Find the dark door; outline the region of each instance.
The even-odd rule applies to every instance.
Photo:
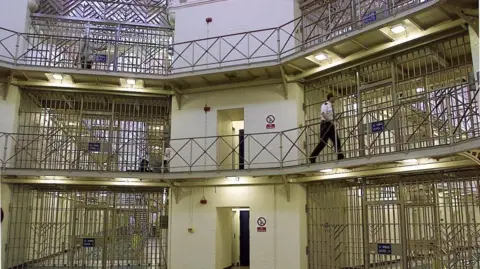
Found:
[[[240,266],[249,266],[250,264],[250,238],[249,223],[250,213],[251,212],[243,210],[245,211],[240,211]]]
[[[242,170],[244,169],[244,155],[245,151],[244,134],[244,129],[240,129],[239,132],[239,169]]]

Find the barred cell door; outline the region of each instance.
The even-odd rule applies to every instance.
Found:
[[[73,245],[70,257],[70,266],[76,267],[93,268],[107,268],[108,249],[112,236],[110,226],[112,226],[113,219],[112,216],[113,210],[96,206],[77,204],[75,207],[73,214],[72,240],[71,241]]]
[[[397,184],[385,183],[387,184],[378,184],[364,187],[365,191],[364,201],[365,205],[363,215],[364,219],[364,233],[367,244],[364,245],[365,253],[365,260],[370,267],[397,268],[399,264],[404,265],[400,268],[408,268],[403,264],[406,260],[406,256],[404,251],[406,242],[405,235],[405,219],[401,197],[401,187]]]

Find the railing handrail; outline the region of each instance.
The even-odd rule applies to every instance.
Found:
[[[275,61],[280,61],[289,56],[296,53],[301,53],[310,47],[323,43],[324,38],[330,39],[346,35],[349,31],[336,34],[334,32],[347,27],[357,25],[362,29],[366,16],[373,12],[377,14],[394,10],[398,8],[402,11],[418,6],[435,1],[436,0],[424,0],[426,1],[413,0],[407,1],[407,7],[399,0],[400,6],[394,5],[381,6],[378,10],[372,7],[362,7],[362,0],[357,4],[357,8],[353,9],[350,3],[344,8],[328,12],[334,13],[333,19],[339,22],[343,20],[337,17],[351,9],[349,22],[339,23],[341,25],[330,25],[325,29],[326,33],[314,33],[314,29],[311,29],[311,33],[297,37],[296,30],[301,27],[303,32],[309,26],[304,24],[307,17],[320,9],[326,8],[325,5],[320,5],[297,17],[289,21],[278,26],[230,34],[179,42],[166,45],[149,43],[140,41],[119,40],[112,38],[95,38],[89,37],[88,40],[100,40],[110,42],[115,42],[114,47],[123,44],[153,45],[162,48],[172,48],[175,54],[175,47],[181,47],[177,53],[179,58],[183,58],[184,51],[196,43],[208,41],[225,39],[235,36],[253,35],[260,32],[279,32],[275,35],[270,34],[256,50],[249,56],[241,57],[237,59],[226,59],[230,56],[230,52],[226,55],[218,54],[219,59],[212,62],[204,64],[199,62],[212,49],[214,54],[217,54],[216,48],[207,47],[204,54],[200,49],[200,59],[196,60],[195,57],[187,61],[185,58],[186,66],[182,66],[182,62],[177,59],[171,63],[160,67],[162,71],[154,71],[166,77],[175,70],[179,70],[179,73],[186,68],[202,67],[206,65],[215,64],[220,65],[239,61],[275,57]],[[61,38],[73,40],[81,40],[83,37],[75,37],[60,35],[28,33],[23,33],[14,31],[0,27],[0,29],[21,36],[41,36],[49,38]],[[22,61],[23,54],[18,55],[18,50],[21,40],[17,38],[16,51],[5,48],[11,56],[3,56],[13,61],[15,65]],[[265,55],[260,55],[256,52],[263,47],[267,47],[273,52],[269,52]],[[119,72],[147,73],[151,73],[151,68],[141,71],[127,71],[123,70]],[[293,23],[293,30],[288,32],[282,29]],[[301,44],[294,44],[290,47],[286,48],[287,45],[294,40],[300,41]],[[264,44],[270,40],[279,44],[273,45]],[[316,21],[311,22],[317,24],[326,18],[321,17]],[[386,19],[386,16],[378,19],[374,18],[376,22]],[[285,31],[288,36],[281,35],[281,31]],[[363,10],[365,14],[358,14],[359,10]],[[99,71],[111,71],[109,70],[100,68]],[[30,63],[20,63],[28,65]]]

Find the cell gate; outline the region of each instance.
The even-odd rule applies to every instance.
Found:
[[[309,185],[307,206],[308,222],[308,257],[310,269],[327,268],[411,268],[434,269],[459,268],[480,268],[480,192],[478,188],[480,181],[479,173],[475,171],[458,171],[417,176],[408,176],[321,183]]]
[[[17,147],[13,157],[17,168],[28,169],[63,169],[101,171],[138,171],[142,168],[140,164],[144,159],[149,162],[149,167],[143,167],[144,170],[159,170],[163,165],[164,148],[168,147],[170,124],[170,100],[169,96],[161,97],[132,97],[96,94],[22,90],[21,95],[21,101],[18,134],[12,138]]]
[[[155,192],[132,192],[76,190],[38,189],[14,186],[12,190],[7,247],[6,252],[5,268],[76,268],[167,268],[168,204],[168,189],[160,189]]]

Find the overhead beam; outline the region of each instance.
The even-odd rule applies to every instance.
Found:
[[[317,73],[330,69],[334,67],[374,55],[384,50],[400,47],[405,44],[424,37],[445,31],[446,30],[459,26],[463,24],[463,20],[457,20],[441,24],[437,26],[431,28],[418,34],[413,35],[413,34],[403,39],[398,40],[390,42],[386,44],[379,45],[371,48],[371,49],[353,54],[344,58],[331,63],[332,64],[317,67],[310,69],[303,73],[298,75],[287,76],[287,82],[294,82],[299,80],[304,79]],[[401,48],[405,50],[409,48]]]
[[[51,90],[54,88],[59,90],[61,89],[81,91],[92,91],[96,92],[100,91],[114,93],[118,92],[119,93],[149,94],[160,95],[172,95],[175,93],[173,91],[162,89],[164,88],[142,88],[144,89],[127,88],[111,85],[84,84],[82,83],[67,84],[50,82],[46,81],[26,81],[14,80],[11,84],[23,87],[34,87],[38,89],[44,89]]]
[[[266,80],[253,80],[242,82],[235,83],[231,83],[216,85],[201,87],[196,87],[192,88],[182,89],[182,93],[185,94],[190,94],[206,92],[215,91],[228,90],[238,88],[246,88],[250,87],[268,85],[279,84],[283,82],[282,79],[268,79]]]
[[[68,179],[64,180],[50,179],[28,178],[4,178],[1,183],[12,184],[19,184],[52,185],[80,186],[104,186],[127,187],[170,187],[168,183],[162,182],[135,181],[133,182],[118,181],[106,180],[82,180]]]

